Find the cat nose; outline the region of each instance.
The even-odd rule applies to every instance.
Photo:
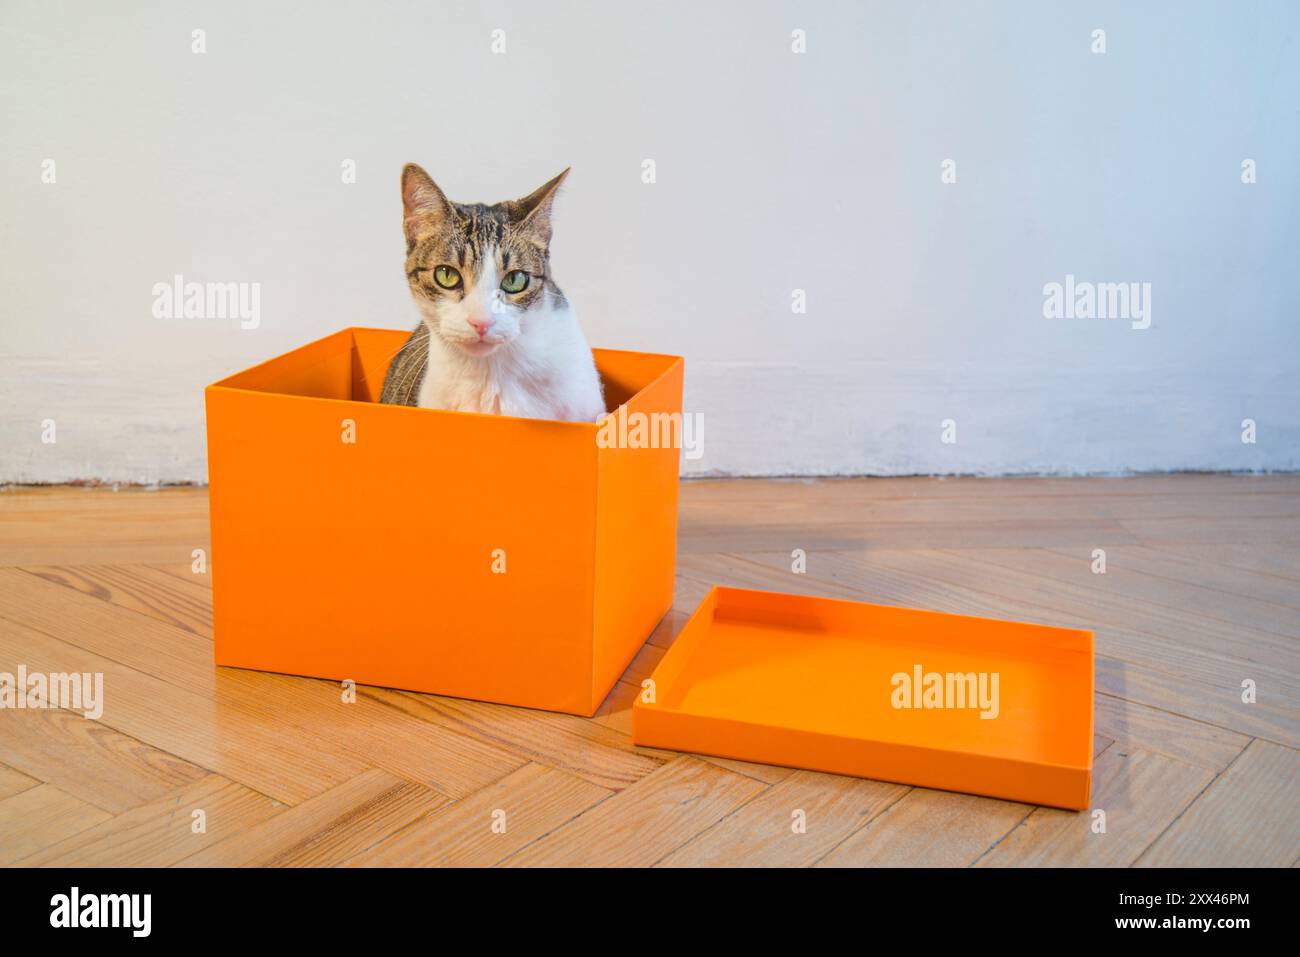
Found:
[[[468,323],[481,339],[485,336],[491,325],[491,320],[485,317],[483,318],[472,318],[468,319]]]

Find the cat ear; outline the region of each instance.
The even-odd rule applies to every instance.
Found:
[[[404,212],[404,229],[408,240],[415,240],[417,231],[427,232],[429,227],[455,215],[455,211],[441,190],[421,167],[415,164],[407,164],[403,169],[401,183]]]
[[[532,231],[544,245],[549,243],[551,236],[551,209],[554,198],[559,188],[569,173],[571,168],[566,169],[529,195],[511,203],[513,217],[520,226]]]

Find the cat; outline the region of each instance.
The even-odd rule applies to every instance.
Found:
[[[419,165],[407,164],[401,177],[408,284],[422,320],[391,362],[381,392],[380,403],[554,420],[596,422],[606,414],[601,383],[590,349],[571,306],[551,275],[549,259],[552,202],[569,169],[523,198],[490,205],[452,203]]]

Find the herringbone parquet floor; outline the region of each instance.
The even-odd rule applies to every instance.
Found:
[[[68,711],[0,709],[0,863],[11,865],[955,865],[1294,865],[1300,846],[1300,477],[1161,476],[1114,479],[919,479],[683,482],[677,601],[594,720],[364,686],[350,705],[331,682],[213,667],[209,580],[191,571],[191,551],[208,546],[206,490],[11,489],[0,491],[0,670],[104,672],[106,709],[98,722]],[[636,748],[629,739],[630,701],[710,584],[717,582],[1093,628],[1098,647],[1093,807],[1105,811],[1105,833],[1096,831],[1095,816],[869,781]],[[808,552],[806,575],[790,572],[794,548]],[[1093,573],[1094,549],[1106,551],[1106,574]],[[806,813],[806,833],[790,828],[795,809]],[[1257,701],[1242,702],[1245,681],[1255,682]]]

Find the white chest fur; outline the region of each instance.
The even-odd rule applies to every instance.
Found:
[[[420,407],[570,421],[596,421],[605,411],[599,377],[588,345],[570,306],[551,308],[524,324],[519,335],[508,345],[484,357],[470,356],[431,332],[427,368],[417,399]]]

